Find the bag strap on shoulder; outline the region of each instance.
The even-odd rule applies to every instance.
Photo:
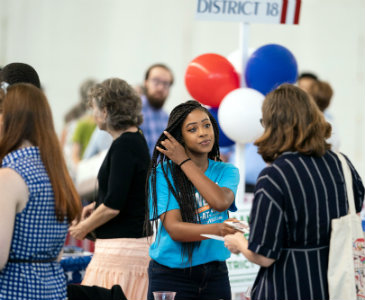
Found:
[[[352,184],[352,176],[351,171],[345,158],[341,153],[338,152],[336,153],[342,165],[342,169],[344,174],[347,193],[347,197],[349,206],[349,209],[348,214],[356,214],[356,210],[355,205]]]

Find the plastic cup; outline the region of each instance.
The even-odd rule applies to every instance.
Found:
[[[154,299],[155,300],[174,300],[176,293],[177,292],[169,291],[155,291],[154,293],[153,291]]]

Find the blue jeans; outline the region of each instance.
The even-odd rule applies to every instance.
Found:
[[[175,300],[203,299],[210,300],[218,299],[231,300],[231,289],[229,280],[227,267],[225,262],[215,261],[185,269],[171,268],[162,265],[151,259],[148,270],[149,283],[147,300],[154,300],[152,291],[175,291],[176,292]]]

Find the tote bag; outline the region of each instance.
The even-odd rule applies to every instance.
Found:
[[[342,168],[344,173],[347,192],[347,196],[349,205],[348,215],[332,220],[331,225],[332,226],[329,253],[329,261],[327,275],[328,279],[329,295],[330,299],[335,300],[365,299],[365,251],[364,234],[362,228],[360,216],[356,214],[352,185],[352,176],[348,165],[344,157],[338,153],[338,156],[342,164]]]

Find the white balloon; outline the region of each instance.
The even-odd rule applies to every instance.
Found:
[[[263,133],[263,128],[260,123],[260,119],[262,115],[261,110],[262,103],[265,97],[259,91],[249,88],[240,88],[230,92],[230,93],[225,96],[220,105],[218,111],[218,118],[221,129],[229,138],[238,143],[242,144],[252,142]]]
[[[242,58],[243,54],[241,53],[240,49],[237,49],[233,51],[226,56],[227,60],[233,65],[235,69],[238,74],[242,74],[242,67],[243,69],[242,62]],[[247,52],[248,59],[256,49],[254,48],[248,48],[248,54]]]

